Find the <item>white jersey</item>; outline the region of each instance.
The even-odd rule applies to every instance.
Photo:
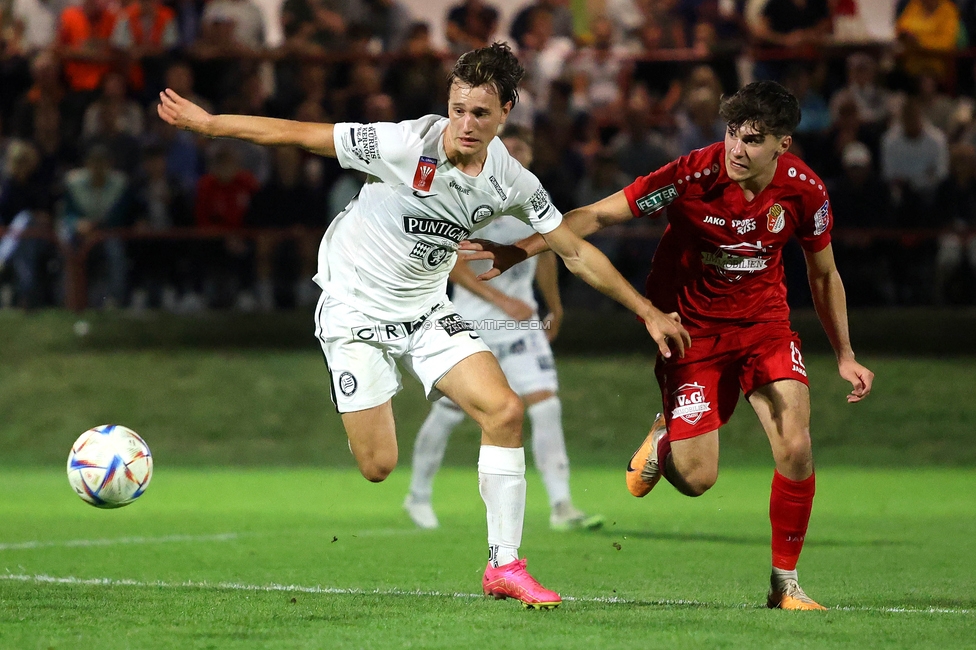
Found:
[[[489,144],[483,171],[476,177],[467,176],[447,160],[442,138],[449,119],[435,115],[397,123],[336,123],[333,136],[339,165],[369,174],[362,191],[331,224],[320,245],[315,281],[328,295],[374,318],[400,322],[413,321],[445,299],[447,277],[455,262],[458,243],[499,215],[512,215],[544,234],[557,228],[563,219],[536,177],[512,158],[498,137]]]
[[[454,289],[453,302],[459,314],[465,319],[480,327],[479,332],[487,341],[504,340],[524,335],[526,331],[515,328],[514,319],[498,307],[457,284]],[[497,277],[486,282],[494,288],[504,294],[529,304],[533,309],[533,319],[538,321],[537,307],[533,287],[538,258],[534,256],[514,266]],[[512,244],[533,234],[533,228],[512,217],[500,217],[479,231],[478,237],[502,244]],[[491,261],[477,261],[470,263],[472,270],[479,274],[491,268]]]

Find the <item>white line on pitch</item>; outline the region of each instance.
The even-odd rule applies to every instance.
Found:
[[[0,551],[17,550],[29,550],[53,547],[96,547],[116,545],[146,544],[182,542],[194,542],[231,541],[238,537],[238,533],[223,533],[208,535],[177,535],[153,537],[132,536],[115,538],[50,541],[33,541],[14,543],[0,543]]]
[[[443,597],[461,599],[483,598],[483,594],[418,590],[343,588],[275,584],[265,585],[252,585],[241,583],[187,581],[183,582],[143,581],[129,579],[58,577],[44,575],[10,574],[0,574],[0,580],[45,584],[62,584],[92,586],[123,586],[176,589],[181,588],[209,589],[260,592],[274,592],[345,595],[413,596],[418,597]],[[638,600],[613,597],[580,597],[564,596],[563,601],[574,602],[611,604],[625,604],[649,606],[673,606],[699,608],[762,609],[763,606],[750,604],[726,605],[687,600]],[[858,607],[835,607],[833,610],[853,612],[924,614],[955,614],[968,615],[975,614],[976,610],[948,608]]]

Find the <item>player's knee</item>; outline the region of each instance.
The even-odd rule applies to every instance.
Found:
[[[713,487],[717,480],[717,471],[714,472],[705,470],[701,470],[693,473],[684,479],[688,488],[688,495],[694,497],[700,496]]]
[[[508,431],[520,431],[523,422],[524,414],[524,406],[520,398],[514,392],[510,392],[499,402],[494,418],[499,428]]]
[[[812,465],[812,451],[810,439],[808,431],[804,433],[792,436],[782,441],[780,448],[778,461],[786,466],[800,469]]]
[[[364,478],[371,482],[378,483],[386,479],[396,467],[397,461],[396,453],[381,453],[377,454],[372,454],[365,458],[357,459],[360,471]]]

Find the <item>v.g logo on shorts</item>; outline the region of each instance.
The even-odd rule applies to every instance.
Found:
[[[696,382],[681,385],[673,394],[673,403],[675,407],[672,412],[672,419],[679,418],[691,425],[696,424],[704,414],[711,411],[710,403],[705,401],[704,387]]]

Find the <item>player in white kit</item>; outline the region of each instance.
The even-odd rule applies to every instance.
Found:
[[[547,255],[530,258],[490,281],[481,283],[476,277],[478,261],[470,266],[460,258],[448,277],[455,283],[453,303],[459,314],[475,328],[497,358],[510,386],[523,400],[530,420],[533,458],[543,480],[550,502],[550,525],[554,530],[593,529],[603,525],[603,516],[588,516],[572,504],[569,480],[569,464],[562,427],[561,402],[557,394],[558,382],[550,341],[555,339],[563,317],[555,255],[547,250]],[[464,419],[464,412],[446,397],[434,402],[418,433],[413,452],[410,490],[404,502],[404,508],[418,527],[429,529],[438,527],[439,523],[432,506],[433,481],[442,461],[450,434]],[[501,216],[477,232],[479,237],[497,242],[512,243],[534,234],[533,228],[514,218]],[[528,170],[532,160],[531,132],[519,127],[507,126],[500,136],[510,154]],[[540,320],[533,289],[534,279],[550,312]]]
[[[231,137],[266,145],[299,146],[316,154],[336,157],[341,166],[368,174],[365,186],[328,228],[320,246],[317,282],[323,291],[316,309],[316,331],[330,371],[333,397],[362,475],[372,482],[382,481],[395,469],[398,453],[391,397],[401,388],[397,360],[421,381],[429,398],[447,395],[480,425],[479,488],[487,510],[489,561],[483,577],[483,591],[498,598],[515,597],[527,607],[550,608],[562,603],[559,594],[541,586],[526,570],[526,560],[518,558],[525,504],[524,454],[521,435],[523,406],[482,339],[459,317],[446,295],[447,276],[456,259],[458,243],[499,214],[512,215],[532,225],[573,272],[642,317],[664,356],[670,356],[669,339],[681,354],[690,341],[676,314],[663,314],[633,288],[599,251],[569,230],[537,179],[514,160],[496,136],[517,98],[517,87],[524,71],[507,46],[497,44],[462,55],[449,78],[448,118],[433,116],[397,123],[309,123],[244,115],[212,115],[166,88],[157,113],[169,124],[212,137]]]

